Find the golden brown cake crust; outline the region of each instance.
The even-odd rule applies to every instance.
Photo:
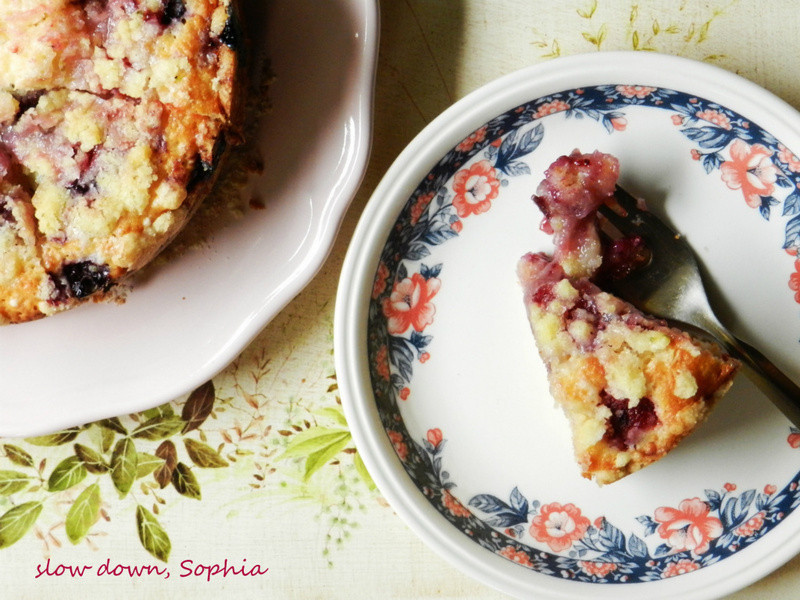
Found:
[[[68,308],[106,292],[115,282],[145,265],[182,227],[210,187],[238,118],[238,53],[241,43],[234,4],[227,0],[0,0],[0,319],[0,323],[27,321]]]

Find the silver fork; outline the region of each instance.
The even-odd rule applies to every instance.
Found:
[[[614,197],[623,211],[617,211],[605,205],[600,209],[602,215],[624,235],[640,235],[651,254],[648,263],[625,277],[607,283],[606,288],[642,311],[669,321],[675,321],[693,326],[709,334],[733,357],[741,361],[747,375],[796,427],[800,427],[800,388],[757,349],[732,335],[718,320],[709,303],[695,255],[683,237],[671,229],[652,213],[639,207],[637,200],[618,186]]]

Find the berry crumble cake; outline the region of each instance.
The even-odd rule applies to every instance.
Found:
[[[552,257],[542,253],[524,255],[518,264],[518,275],[524,291],[524,300],[534,337],[548,373],[551,392],[570,422],[576,459],[584,476],[601,485],[611,483],[661,458],[706,418],[713,406],[730,386],[739,364],[713,344],[698,339],[640,311],[600,288],[609,263],[616,269],[634,268],[643,255],[640,240],[621,240],[622,244],[607,243],[599,232],[597,210],[601,204],[611,203],[620,167],[615,157],[597,152],[588,155],[575,152],[557,159],[549,168],[533,199],[544,214],[543,226],[554,235],[555,251]]]
[[[238,54],[241,42],[233,0],[0,0],[0,323],[17,323],[45,316],[107,293],[116,282],[147,264],[182,227],[209,188],[230,139],[235,139],[239,99]]]

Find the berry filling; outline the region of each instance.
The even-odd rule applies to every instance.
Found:
[[[635,271],[647,265],[651,257],[651,253],[643,238],[638,235],[633,235],[610,241],[604,246],[603,260],[601,268],[598,274],[598,278],[614,281],[623,279]]]
[[[4,222],[13,224],[15,221],[11,207],[8,202],[4,199],[0,199],[0,222]]]
[[[613,196],[619,172],[619,164],[615,157],[597,152],[590,154],[580,154],[577,150],[568,156],[559,157],[545,172],[545,176],[532,199],[543,213],[542,230],[553,232],[555,249],[554,260],[562,266],[569,277],[591,276],[602,262],[602,250],[596,226],[597,219],[596,214],[598,208]]]
[[[636,406],[630,407],[628,399],[617,399],[604,390],[600,394],[602,404],[606,406],[611,410],[611,414],[606,423],[606,431],[603,439],[610,445],[620,450],[626,450],[640,442],[645,433],[660,423],[655,411],[654,403],[649,398],[641,398]]]
[[[162,26],[167,27],[175,21],[177,21],[183,18],[186,12],[186,6],[183,0],[166,0],[163,10],[159,17],[159,22]]]
[[[554,285],[553,283],[545,283],[537,288],[532,297],[532,302],[545,310],[549,304],[552,303],[555,298],[555,294],[553,289]]]
[[[58,276],[51,275],[56,291],[53,302],[58,303],[63,302],[71,298],[81,299],[89,296],[100,290],[108,290],[112,282],[109,277],[109,269],[107,265],[100,265],[91,261],[83,261],[65,264],[61,272]]]
[[[567,321],[572,321],[578,319],[589,322],[596,325],[601,319],[601,314],[596,302],[586,281],[578,281],[573,284],[581,292],[571,308],[567,311],[566,316]]]
[[[91,190],[93,186],[93,182],[86,183],[79,180],[75,180],[75,181],[67,186],[68,190],[77,195],[85,195]]]
[[[239,26],[232,15],[229,15],[223,30],[220,34],[219,39],[222,43],[231,49],[236,50],[241,38],[239,30]]]

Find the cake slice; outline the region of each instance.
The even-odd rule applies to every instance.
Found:
[[[555,235],[555,252],[553,258],[542,253],[525,255],[518,264],[518,275],[524,291],[524,302],[538,349],[547,369],[551,393],[569,419],[576,459],[584,476],[602,485],[611,483],[663,457],[704,420],[718,400],[730,386],[739,365],[718,347],[645,314],[626,302],[602,290],[592,278],[599,277],[610,253],[598,232],[596,208],[612,199],[619,168],[615,158],[599,153],[584,156],[576,152],[558,159],[549,169],[533,200],[543,209],[545,224]]]

